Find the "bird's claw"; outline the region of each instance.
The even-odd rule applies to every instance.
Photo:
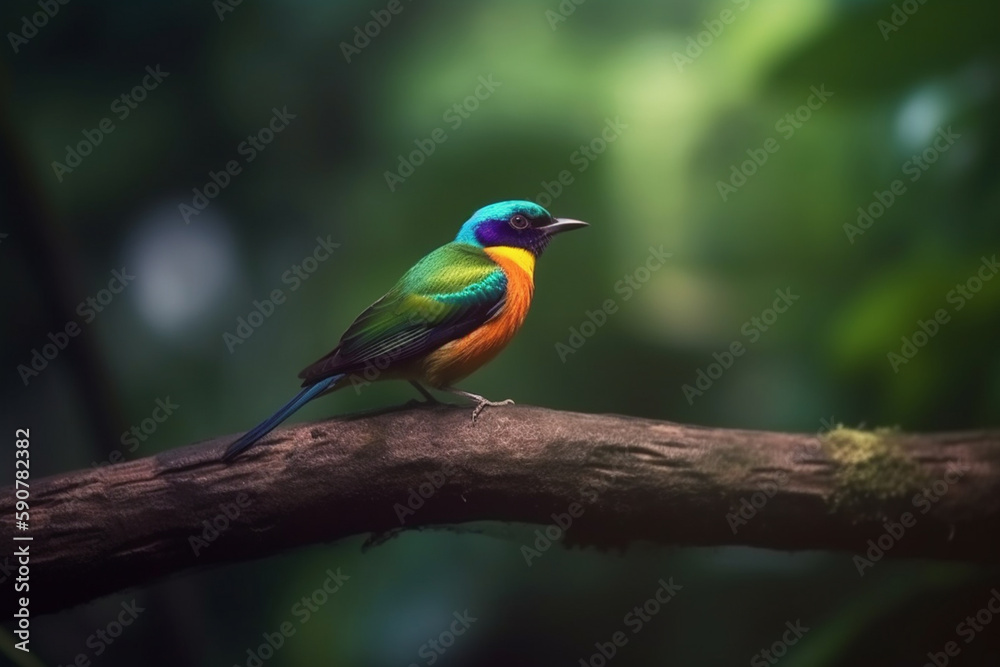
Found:
[[[513,405],[514,403],[513,399],[508,399],[501,401],[492,401],[484,399],[479,401],[472,415],[472,422],[475,423],[480,413],[487,407],[496,407],[508,405]]]

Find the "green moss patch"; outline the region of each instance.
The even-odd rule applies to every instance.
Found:
[[[886,507],[906,498],[920,489],[927,479],[921,468],[904,454],[896,438],[898,432],[894,429],[878,429],[874,431],[862,431],[839,426],[821,437],[822,449],[834,461],[836,489],[829,500],[834,510],[849,510],[859,512],[866,518],[880,518]]]

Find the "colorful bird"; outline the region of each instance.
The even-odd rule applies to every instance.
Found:
[[[524,322],[532,299],[534,264],[555,234],[588,226],[582,221],[552,217],[545,209],[531,202],[514,200],[490,205],[476,211],[461,228],[455,240],[431,252],[410,269],[390,291],[361,314],[346,331],[335,349],[299,373],[304,389],[278,411],[229,446],[222,459],[232,460],[312,399],[350,384],[352,376],[366,372],[366,382],[373,374],[378,379],[408,380],[430,402],[436,401],[423,385],[474,400],[473,422],[485,407],[512,404],[511,400],[495,402],[453,386],[492,359],[508,344]]]

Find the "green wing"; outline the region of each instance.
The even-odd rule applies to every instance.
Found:
[[[506,294],[506,276],[496,263],[480,248],[463,243],[451,243],[431,252],[410,269],[390,291],[361,314],[344,334],[338,347],[300,373],[305,387],[332,375],[355,372],[373,363],[383,368],[424,356],[448,342],[466,335],[493,317],[503,305]]]

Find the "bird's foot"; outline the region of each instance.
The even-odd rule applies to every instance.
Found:
[[[514,401],[511,399],[506,399],[502,401],[491,401],[481,397],[472,415],[472,422],[474,423],[481,412],[487,407],[496,407],[508,405],[513,405]]]
[[[461,396],[475,402],[476,406],[472,415],[472,423],[476,421],[480,413],[487,407],[496,407],[515,404],[512,399],[508,399],[501,401],[491,401],[482,396],[468,392],[452,388],[447,388],[445,390],[456,395]]]

